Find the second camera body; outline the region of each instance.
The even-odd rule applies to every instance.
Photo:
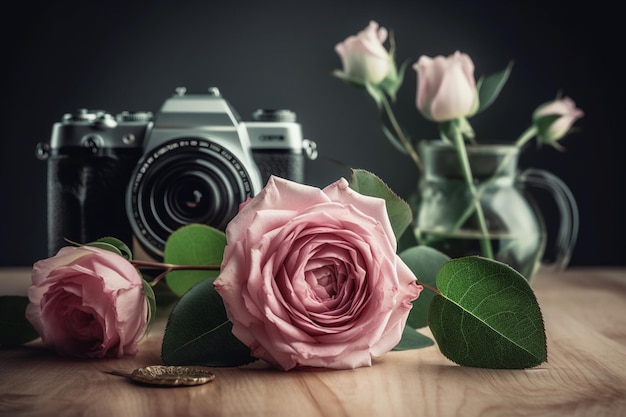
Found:
[[[188,94],[184,88],[179,88],[174,95],[167,99],[155,116],[148,112],[123,112],[113,116],[103,111],[83,110],[67,115],[53,127],[50,143],[43,146],[48,162],[48,248],[50,257],[66,244],[65,239],[85,243],[106,236],[114,236],[128,242],[133,236],[150,258],[161,258],[166,240],[172,232],[189,223],[203,223],[223,230],[237,212],[240,204],[260,191],[271,174],[299,182],[304,182],[304,158],[316,158],[315,143],[302,138],[302,132],[294,113],[288,110],[258,110],[251,121],[242,121],[234,109],[215,87],[202,94]]]

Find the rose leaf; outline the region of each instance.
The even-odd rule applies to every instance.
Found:
[[[496,99],[507,81],[512,70],[512,62],[505,69],[499,72],[480,79],[477,84],[479,99],[479,108],[476,113],[481,112],[490,106]]]
[[[436,278],[439,270],[450,258],[437,250],[427,246],[416,246],[400,252],[399,256],[415,275],[420,283],[431,287],[436,288]],[[413,301],[413,306],[409,314],[407,321],[407,325],[415,329],[427,326],[427,318],[429,305],[436,293],[429,289],[425,288],[417,299]]]
[[[132,260],[132,251],[125,243],[118,239],[113,237],[106,237],[99,239],[91,245],[103,244],[107,244],[112,245],[121,256],[128,260]]]
[[[352,86],[360,89],[364,89],[365,87],[364,82],[360,79],[354,78],[339,70],[334,70],[336,71],[333,71],[332,75],[346,83]]]
[[[236,366],[244,365],[257,360],[251,356],[248,348],[231,333],[232,323],[228,320],[222,299],[213,286],[214,278],[203,280],[188,291],[173,308],[167,323],[163,339],[162,350],[162,359],[165,364],[172,365]]]
[[[0,297],[0,347],[14,346],[26,343],[39,337],[38,333],[26,318],[25,313],[26,308],[29,303],[28,297],[24,296],[5,295]]]
[[[222,261],[226,239],[225,234],[221,231],[203,224],[189,224],[182,227],[170,235],[166,243],[164,253],[164,263],[179,265],[220,265]],[[216,277],[220,271],[186,270],[178,270],[167,273],[166,280],[168,287],[179,297],[197,283],[209,277]]]
[[[155,293],[152,287],[146,280],[142,278],[143,291],[146,298],[146,302],[148,307],[147,320],[148,325],[146,329],[146,334],[148,333],[151,327],[152,322],[155,315],[157,306],[156,305],[156,298]]]
[[[403,83],[404,79],[405,72],[410,62],[409,60],[405,60],[398,70],[393,59],[390,59],[391,63],[389,72],[385,78],[380,84],[380,88],[393,100],[395,100],[397,92],[400,88]]]
[[[350,188],[363,195],[381,198],[385,200],[388,216],[392,226],[396,239],[399,239],[408,226],[412,223],[412,212],[408,204],[396,194],[377,176],[367,171],[360,169],[354,169],[351,171]]]
[[[563,116],[556,114],[550,114],[541,116],[533,115],[533,123],[537,128],[538,133],[540,137],[547,137],[549,138],[554,135],[550,133],[550,129],[556,121]]]
[[[386,126],[384,117],[384,113],[381,112],[381,116],[379,124],[381,129],[383,133],[390,142],[397,150],[403,154],[408,154],[406,149],[401,142],[390,129]]]
[[[503,369],[523,369],[537,366],[547,360],[546,338],[542,315],[536,298],[526,279],[516,271],[504,263],[476,256],[453,259],[445,264],[439,271],[436,284],[442,295],[437,295],[431,300],[428,318],[428,325],[442,353],[449,359],[462,366]]]
[[[393,348],[394,351],[398,351],[418,349],[430,346],[434,344],[433,340],[426,336],[420,333],[413,328],[407,325],[404,329],[400,342]]]
[[[385,93],[380,86],[371,83],[366,81],[364,84],[365,88],[368,93],[373,99],[379,109],[381,109],[385,100]]]
[[[127,260],[132,260],[132,252],[126,244],[120,240],[114,237],[104,237],[95,241],[87,243],[78,243],[65,238],[65,240],[72,245],[78,247],[87,246],[94,247],[100,249],[109,251],[123,257]]]

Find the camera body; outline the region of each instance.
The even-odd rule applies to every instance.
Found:
[[[162,258],[166,240],[172,232],[189,223],[202,223],[223,230],[238,211],[240,204],[260,191],[269,177],[274,175],[300,182],[304,181],[305,158],[315,159],[316,155],[315,143],[302,138],[302,132],[294,113],[288,110],[258,110],[251,121],[243,121],[215,87],[202,94],[187,94],[185,88],[179,88],[174,95],[167,99],[155,116],[150,112],[122,112],[114,116],[104,111],[83,109],[73,114],[66,114],[61,121],[54,124],[49,144],[39,144],[40,158],[48,160],[48,252],[52,257],[68,240],[85,243],[107,236],[114,236],[126,242],[135,241],[150,258]]]

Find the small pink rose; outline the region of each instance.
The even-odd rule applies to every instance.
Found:
[[[383,81],[392,69],[392,63],[390,54],[383,45],[387,38],[388,34],[387,30],[383,27],[379,27],[378,23],[371,21],[367,27],[356,35],[348,37],[342,42],[336,45],[335,49],[342,61],[344,74],[354,80],[359,82],[377,84]]]
[[[88,246],[78,247],[64,247],[53,257],[35,262],[32,273],[32,284],[28,292],[30,302],[26,311],[26,316],[41,337],[44,345],[53,348],[61,355],[90,358],[117,357],[137,354],[138,342],[145,332],[147,325],[148,305],[143,290],[142,278],[136,268],[128,261],[115,253]]]
[[[413,300],[419,296],[422,287],[417,285],[415,276],[396,254],[396,243],[383,200],[362,195],[350,189],[346,180],[342,179],[322,190],[272,176],[260,194],[247,203],[226,229],[227,244],[220,274],[214,284],[224,301],[228,317],[233,322],[233,334],[250,348],[253,355],[286,370],[299,366],[308,366],[346,369],[371,365],[373,357],[378,357],[392,349],[400,340]]]
[[[583,111],[577,108],[573,100],[568,97],[551,101],[543,104],[537,108],[533,115],[533,120],[537,128],[539,140],[543,143],[550,144],[558,148],[560,145],[556,142],[565,136],[569,131],[574,123],[580,118],[584,116]],[[547,125],[541,121],[547,116],[560,116]]]
[[[474,74],[474,65],[470,57],[458,51],[448,57],[440,56],[433,58],[423,56],[412,66],[417,72],[417,88],[416,105],[418,109],[427,119],[438,122],[451,120],[472,115],[477,111],[479,105],[478,94]]]

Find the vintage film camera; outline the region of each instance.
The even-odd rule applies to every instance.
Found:
[[[260,191],[271,174],[303,183],[305,158],[315,159],[317,152],[315,143],[302,137],[301,126],[297,123],[295,114],[288,110],[258,110],[251,121],[243,121],[215,87],[202,94],[187,94],[185,88],[179,88],[173,96],[166,100],[155,117],[151,112],[122,112],[114,116],[104,111],[82,110],[67,115],[53,126],[50,142],[37,145],[39,157],[48,161],[48,250],[50,257],[69,241],[85,243],[107,236],[114,236],[128,243],[134,239],[149,258],[160,259],[168,236],[180,227],[190,223],[203,223],[223,230],[237,212],[240,204]]]

